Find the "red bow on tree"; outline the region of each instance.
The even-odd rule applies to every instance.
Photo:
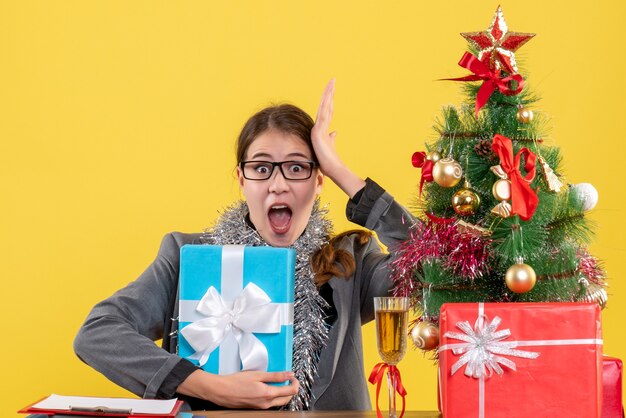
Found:
[[[368,381],[373,384],[377,384],[376,391],[376,402],[377,418],[383,418],[383,417],[378,404],[379,396],[381,385],[386,370],[387,368],[391,382],[394,382],[394,389],[402,398],[402,411],[399,418],[403,417],[405,410],[405,397],[407,393],[401,382],[401,376],[399,371],[396,366],[382,362],[375,365],[369,377]]]
[[[531,219],[538,205],[539,200],[537,194],[530,186],[535,176],[536,170],[536,154],[524,147],[514,156],[513,151],[512,142],[508,137],[497,134],[493,137],[492,148],[500,159],[500,165],[508,177],[511,183],[511,203],[512,207],[511,214],[517,214],[522,220],[527,221]],[[526,172],[526,176],[522,176],[519,168],[522,156],[526,157],[524,168]]]
[[[487,102],[495,90],[498,89],[503,94],[511,96],[519,93],[523,90],[524,82],[522,76],[516,73],[505,77],[501,77],[501,71],[498,69],[492,71],[489,66],[470,53],[465,52],[458,65],[471,71],[475,75],[470,75],[458,78],[450,78],[444,80],[459,81],[472,81],[485,80],[478,91],[476,99],[475,111],[477,116],[479,111]],[[517,86],[514,90],[511,86],[512,81],[517,82]]]
[[[427,160],[425,152],[415,152],[412,156],[412,165],[417,168],[422,168],[422,174],[420,182],[419,195],[421,199],[422,190],[424,182],[429,182],[433,181],[433,177],[432,172],[434,164],[432,160]]]
[[[446,225],[456,221],[456,219],[454,218],[441,218],[436,216],[432,213],[426,212],[425,214],[433,223],[441,225]]]

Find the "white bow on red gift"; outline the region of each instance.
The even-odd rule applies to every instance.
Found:
[[[518,346],[518,341],[501,341],[511,335],[510,329],[497,330],[502,318],[496,316],[489,324],[486,315],[479,315],[473,329],[468,321],[457,322],[456,326],[464,333],[452,332],[446,332],[445,337],[465,341],[465,343],[448,344],[440,349],[451,349],[455,355],[463,355],[453,365],[451,369],[452,374],[456,373],[459,369],[466,365],[464,374],[469,377],[480,378],[489,378],[494,372],[500,375],[504,374],[500,365],[516,371],[516,364],[511,360],[500,355],[504,355],[530,359],[536,359],[540,353],[513,349]]]

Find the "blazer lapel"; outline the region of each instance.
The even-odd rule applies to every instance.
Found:
[[[333,378],[341,350],[344,344],[348,327],[352,300],[353,286],[353,280],[340,279],[336,277],[330,279],[329,283],[333,291],[333,302],[337,311],[337,319],[330,330],[328,344],[321,352],[318,367],[318,376],[315,380],[313,385],[312,392],[314,398],[313,404],[323,395]]]

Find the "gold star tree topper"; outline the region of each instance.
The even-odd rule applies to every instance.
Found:
[[[493,70],[500,70],[509,74],[513,74],[517,73],[517,69],[514,52],[536,35],[532,33],[527,33],[509,32],[500,6],[498,6],[491,24],[486,31],[461,33],[479,52],[478,58]]]

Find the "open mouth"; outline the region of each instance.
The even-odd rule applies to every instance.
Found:
[[[268,213],[268,217],[270,226],[274,232],[279,234],[287,232],[289,229],[292,216],[292,210],[286,205],[280,204],[282,205],[277,205],[271,206]]]

